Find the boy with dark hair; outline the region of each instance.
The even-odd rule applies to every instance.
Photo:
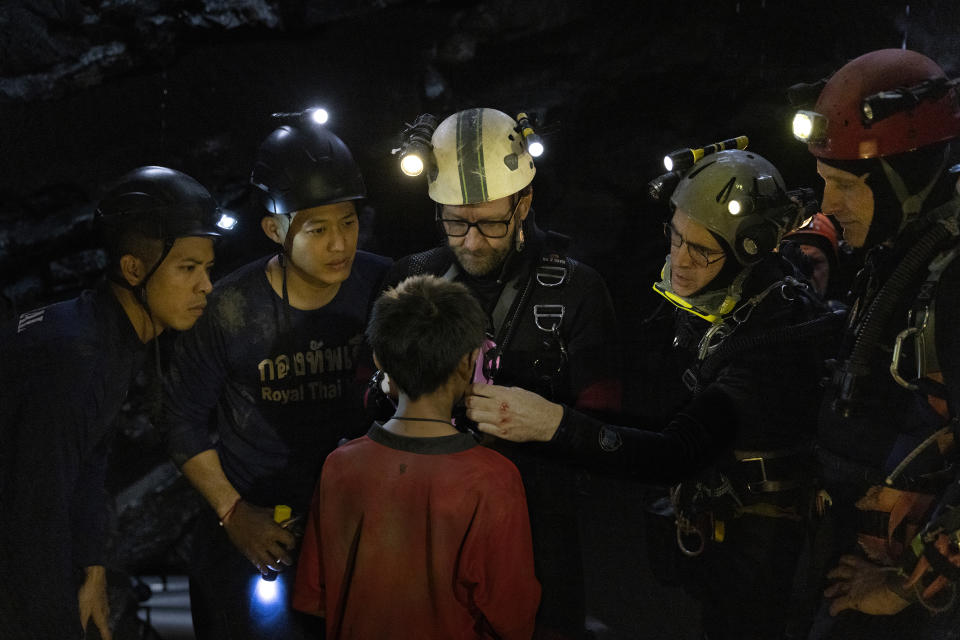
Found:
[[[459,432],[451,423],[451,412],[471,383],[486,325],[486,315],[465,286],[431,276],[416,276],[383,293],[375,305],[366,331],[376,360],[399,390],[397,413],[384,424],[375,423],[366,435],[343,446],[327,457],[311,510],[298,567],[293,607],[325,618],[328,640],[344,638],[531,638],[541,589],[534,574],[530,530],[524,491],[517,468],[499,453],[478,444],[471,435]]]

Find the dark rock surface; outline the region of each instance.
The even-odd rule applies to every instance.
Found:
[[[536,116],[548,148],[537,167],[535,206],[542,225],[574,236],[571,254],[597,267],[607,278],[621,317],[628,361],[627,389],[640,395],[661,373],[649,356],[662,346],[657,332],[640,336],[634,329],[656,304],[649,289],[665,253],[657,227],[664,213],[645,198],[646,182],[660,173],[660,157],[669,150],[747,133],[752,148],[779,165],[790,186],[818,186],[811,158],[790,136],[787,86],[817,79],[864,51],[905,44],[935,58],[953,76],[960,74],[960,4],[953,0],[902,3],[757,0],[645,2],[379,0],[13,0],[0,5],[0,319],[73,294],[100,276],[105,261],[89,228],[93,206],[104,184],[137,165],[161,164],[184,170],[206,184],[241,221],[236,236],[219,247],[219,274],[271,249],[257,228],[258,211],[247,195],[246,179],[257,144],[275,126],[268,114],[323,104],[333,114],[329,125],[351,146],[367,178],[369,196],[364,235],[366,247],[397,257],[436,242],[422,182],[403,178],[390,153],[404,124],[426,110],[440,116],[471,106],[493,106],[513,114],[524,109]],[[147,374],[125,415],[110,481],[117,500],[114,568],[124,573],[184,569],[189,541],[184,532],[203,504],[165,462],[148,418],[151,377]],[[656,589],[643,569],[642,536],[624,535],[642,525],[636,487],[597,478],[586,509],[596,516],[585,532],[592,554],[595,609],[613,629],[606,636],[678,637],[655,611],[690,605],[677,594]],[[630,407],[654,423],[665,407]],[[605,584],[614,568],[620,569],[614,585]]]

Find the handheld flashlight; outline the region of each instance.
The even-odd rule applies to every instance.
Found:
[[[282,525],[290,519],[292,514],[292,508],[286,505],[279,504],[275,505],[273,518],[276,523]],[[267,568],[265,572],[261,574],[261,581],[272,582],[276,580],[278,572]],[[268,588],[264,586],[264,592],[269,593],[273,592]],[[258,593],[260,593],[260,589],[258,586]]]

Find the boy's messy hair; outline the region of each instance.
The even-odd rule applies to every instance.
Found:
[[[413,400],[438,389],[449,379],[463,356],[480,347],[485,337],[486,317],[478,302],[464,285],[428,275],[419,275],[408,278],[380,296],[373,308],[366,332],[370,344],[381,366],[403,393]]]

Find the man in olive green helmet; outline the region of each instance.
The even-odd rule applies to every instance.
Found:
[[[707,155],[685,171],[670,201],[672,213],[664,228],[670,251],[655,290],[678,307],[674,342],[689,395],[686,405],[666,424],[620,426],[604,423],[520,389],[476,385],[467,403],[469,416],[479,423],[479,430],[513,441],[542,441],[595,469],[616,470],[646,483],[679,483],[671,493],[676,527],[675,539],[684,555],[678,579],[702,604],[702,627],[710,638],[771,638],[783,636],[794,570],[803,539],[803,516],[808,494],[810,446],[815,426],[822,338],[840,329],[806,282],[795,279],[795,269],[773,251],[784,233],[798,224],[806,209],[788,195],[781,175],[769,162],[753,152],[734,150]]]

